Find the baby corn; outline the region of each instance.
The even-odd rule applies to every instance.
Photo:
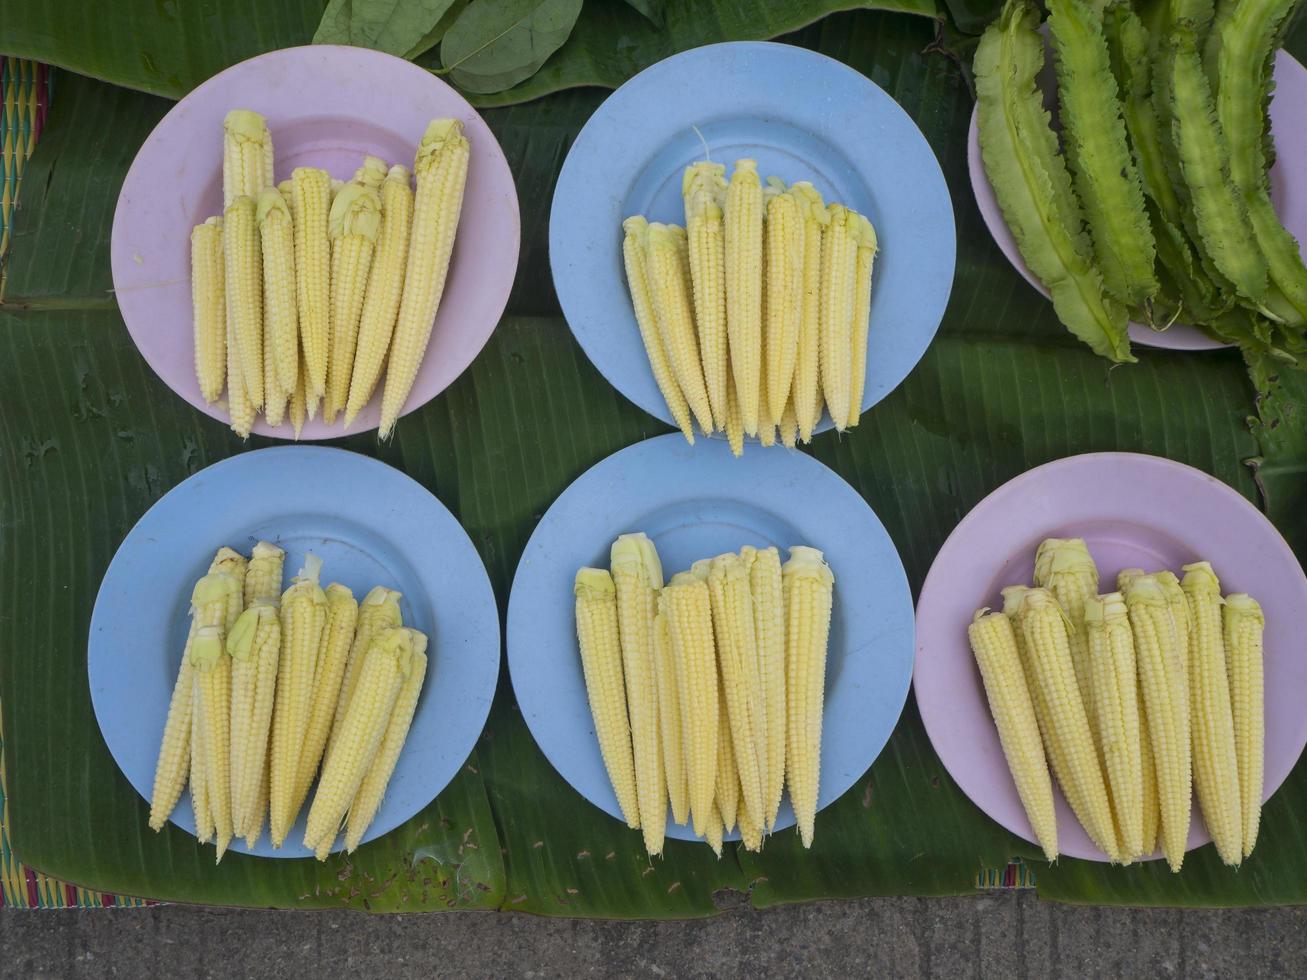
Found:
[[[295,269],[299,335],[308,375],[307,390],[309,419],[315,418],[317,399],[325,397],[329,352],[331,250],[328,223],[331,200],[331,179],[325,170],[301,167],[292,172],[290,211],[293,217],[295,245]]]
[[[348,428],[372,397],[389,349],[402,295],[413,211],[413,195],[409,183],[409,170],[401,165],[394,165],[380,184],[381,223],[358,330],[358,339],[349,385],[349,393],[345,411],[345,423]]]
[[[228,112],[224,120],[223,174],[224,208],[228,207],[237,197],[244,196],[255,198],[267,187],[273,186],[274,148],[264,116],[249,110],[234,109]]]
[[[701,430],[710,434],[714,425],[703,373],[691,302],[688,267],[688,250],[684,230],[676,226],[654,223],[648,225],[645,237],[646,275],[652,307],[659,334],[676,382]]]
[[[803,287],[805,226],[802,208],[791,193],[784,191],[781,184],[781,192],[771,195],[766,205],[765,240],[765,304],[764,341],[767,415],[765,421],[770,426],[779,426],[789,398],[798,355],[799,333],[803,312],[804,291]],[[769,178],[770,185],[776,178]]]
[[[281,630],[277,606],[273,601],[262,598],[253,601],[237,620],[226,640],[231,670],[230,737],[231,806],[233,834],[238,837],[247,836],[251,819],[263,820],[262,810],[255,814],[265,777],[265,761],[274,701],[281,637]]]
[[[822,398],[820,383],[820,357],[822,258],[824,230],[829,223],[829,213],[820,195],[810,183],[798,182],[791,186],[790,192],[794,195],[803,219],[804,240],[803,295],[794,378],[792,384],[793,399],[799,439],[805,443],[811,440],[813,431],[821,416]]]
[[[293,392],[298,378],[299,358],[298,317],[296,306],[296,283],[294,253],[294,228],[286,201],[276,188],[268,188],[261,193],[258,199],[256,216],[259,228],[262,257],[265,333],[264,342],[275,372],[265,370],[266,382],[270,387],[273,380],[288,395]]]
[[[1190,709],[1194,787],[1205,822],[1223,862],[1234,867],[1241,863],[1243,847],[1239,777],[1227,666],[1223,640],[1220,584],[1207,561],[1184,565],[1181,584],[1189,605],[1191,627],[1189,655]]]
[[[825,671],[833,596],[834,577],[821,552],[813,547],[794,546],[782,569],[786,627],[787,703],[787,723],[786,776],[803,847],[811,847],[818,795]]]
[[[1054,861],[1058,855],[1058,842],[1051,781],[1033,705],[1024,674],[1011,621],[1005,614],[979,610],[968,630],[972,649],[980,671],[991,713],[996,724],[1005,758],[1036,839],[1044,851],[1047,860]]]
[[[726,382],[729,369],[727,334],[724,207],[726,191],[723,165],[700,161],[686,168],[682,184],[690,272],[693,286],[694,315],[703,373],[714,429],[724,429],[726,416]]]
[[[620,807],[628,826],[634,830],[641,826],[626,695],[623,675],[615,584],[609,570],[582,567],[577,573],[574,586],[576,626],[585,684],[602,757]]]
[[[388,438],[406,403],[427,347],[443,293],[461,211],[471,148],[458,119],[436,119],[429,124],[417,152],[414,167],[417,187],[404,283],[384,385],[379,437]]]
[[[331,264],[330,345],[326,395],[323,408],[323,420],[331,424],[346,404],[356,351],[360,319],[372,265],[373,254],[382,222],[380,195],[375,188],[351,182],[334,198],[329,216],[329,235],[331,242]]]
[[[851,354],[850,359],[851,379],[849,413],[846,425],[850,427],[856,426],[860,417],[865,386],[873,267],[878,248],[878,240],[873,226],[864,215],[853,215],[857,222],[853,234],[857,246],[853,314],[851,326]]]
[[[764,821],[760,826],[769,833],[773,830],[784,788],[786,727],[786,685],[784,600],[781,565],[776,547],[760,549],[746,547],[741,550],[741,560],[749,574],[762,705],[760,715],[763,735],[758,744]]]
[[[365,655],[374,635],[384,629],[403,626],[400,606],[401,592],[376,585],[365,597],[359,606],[355,630],[337,700],[335,713],[327,747],[328,752],[338,736]]]
[[[849,361],[856,271],[856,248],[847,226],[851,213],[841,205],[833,204],[828,206],[829,221],[822,233],[819,349],[821,388],[836,429],[843,430],[850,413],[851,385],[851,369]]]
[[[306,797],[323,755],[336,712],[342,681],[355,632],[358,610],[358,605],[349,589],[338,583],[332,583],[325,590],[326,614],[315,663],[312,700],[299,757],[292,809],[298,811]]]
[[[691,819],[696,834],[704,835],[721,823],[721,816],[714,806],[719,730],[718,687],[709,591],[706,582],[691,572],[682,572],[673,576],[661,593],[660,608],[667,621],[676,668]]]
[[[752,436],[758,435],[760,392],[762,330],[761,314],[762,292],[762,190],[754,159],[736,160],[727,190],[724,221],[727,331],[731,370],[735,381],[745,433]]]
[[[667,616],[660,611],[655,615],[653,631],[653,652],[658,693],[659,723],[666,788],[674,822],[684,825],[689,819],[689,803],[683,738],[684,724],[681,713],[675,661],[669,631]]]
[[[223,244],[223,219],[215,215],[193,228],[191,235],[191,275],[196,374],[201,393],[207,403],[211,404],[219,398],[225,385],[226,365],[226,307]]]
[[[619,535],[610,550],[611,574],[615,587],[622,663],[633,753],[638,809],[646,850],[649,855],[661,855],[668,803],[659,727],[659,706],[653,646],[653,634],[658,592],[662,586],[662,568],[653,544],[644,533]]]
[[[1263,643],[1264,615],[1256,600],[1245,594],[1233,594],[1226,597],[1223,612],[1224,642],[1228,669],[1241,804],[1242,853],[1245,858],[1251,854],[1257,839],[1263,795],[1265,722],[1264,717]]]
[[[263,346],[263,286],[261,253],[254,198],[242,196],[234,198],[225,211],[223,226],[224,276],[229,337],[234,343],[245,396],[256,411],[263,406],[264,387],[263,380],[264,355]]]

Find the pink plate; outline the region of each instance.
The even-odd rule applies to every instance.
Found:
[[[1270,108],[1271,128],[1277,147],[1277,161],[1271,172],[1271,195],[1281,220],[1300,243],[1307,242],[1307,167],[1301,164],[1307,156],[1307,69],[1284,50],[1277,52],[1274,72],[1275,94]],[[1047,298],[1049,292],[1027,267],[1003,218],[984,169],[979,147],[976,112],[973,108],[968,137],[968,165],[972,189],[983,219],[996,243],[1012,265],[1029,283]],[[1229,346],[1213,339],[1197,328],[1184,324],[1176,324],[1161,332],[1143,324],[1131,322],[1128,330],[1132,341],[1149,346],[1179,350],[1211,350]],[[1039,80],[1050,88],[1054,83],[1051,67],[1047,65]]]
[[[1118,570],[1129,567],[1179,570],[1182,563],[1210,559],[1226,593],[1247,592],[1260,600],[1266,615],[1265,705],[1266,719],[1264,799],[1281,785],[1307,744],[1307,714],[1301,707],[1307,691],[1307,658],[1301,656],[1301,612],[1307,608],[1307,577],[1284,539],[1262,514],[1229,486],[1196,469],[1155,456],[1124,453],[1095,453],[1066,458],[1035,468],[1001,486],[977,505],[954,530],[933,562],[918,601],[914,689],[920,713],[934,748],[953,778],[976,805],[1010,832],[1033,842],[1034,836],[1009,773],[967,638],[967,628],[977,607],[1000,607],[1002,586],[1032,581],[1034,549],[1045,536],[1083,536],[1099,567],[1103,591],[1112,591]],[[1073,857],[1104,861],[1108,858],[1092,844],[1059,792],[1055,793],[1060,852]],[[1187,848],[1198,847],[1210,840],[1196,803]]]
[[[460,117],[472,148],[462,215],[447,284],[427,352],[404,410],[412,411],[438,395],[462,373],[487,342],[505,308],[516,270],[520,233],[517,197],[511,173],[498,142],[476,111],[446,83],[403,59],[357,47],[314,45],[269,52],[231,67],[198,86],[167,114],[139,149],[118,198],[112,234],[112,272],[117,301],[133,341],[152,368],[174,392],[208,415],[227,421],[226,404],[206,405],[194,374],[188,235],[192,226],[221,211],[222,120],[230,108],[249,108],[267,116],[276,151],[276,179],[283,180],[298,166],[320,166],[347,180],[368,153],[410,166],[426,123],[437,117]],[[342,423],[328,426],[319,419],[305,423],[301,438],[313,440],[345,435]],[[379,394],[355,420],[351,433],[376,428],[379,421]],[[260,416],[253,432],[291,439],[290,421],[274,430]]]

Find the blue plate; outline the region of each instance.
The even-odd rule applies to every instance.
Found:
[[[159,744],[189,622],[188,605],[192,584],[204,574],[216,549],[225,544],[247,555],[257,539],[270,540],[286,550],[285,585],[311,550],[324,560],[322,583],[341,581],[361,599],[375,584],[401,590],[404,622],[429,634],[429,671],[409,736],[380,809],[363,841],[385,834],[428,805],[465,763],[484,725],[496,685],[499,666],[499,618],[494,594],[480,557],[458,522],[434,496],[406,475],[369,457],[325,447],[289,446],[244,453],[204,469],[170,491],[145,514],[123,541],[100,586],[89,631],[88,670],[93,705],[102,734],[118,766],[143,798],[150,799]],[[313,853],[301,846],[308,804],[281,849],[273,850],[266,829],[252,850],[234,840],[231,850],[271,857],[306,857]],[[172,822],[194,834],[193,813],[188,791],[173,811]]]
[[[626,82],[594,113],[573,144],[556,187],[550,221],[550,259],[556,291],[568,323],[587,355],[608,381],[646,412],[674,424],[650,370],[632,311],[621,260],[621,220],[636,213],[661,222],[685,223],[680,188],[684,167],[705,155],[730,167],[737,158],[755,157],[762,176],[775,175],[788,182],[809,179],[828,201],[837,201],[866,214],[877,228],[881,250],[875,266],[864,410],[881,400],[901,382],[924,354],[943,316],[953,280],[956,244],[952,204],[938,161],[916,124],[886,92],[858,72],[830,58],[790,45],[740,41],[702,47],[665,59]],[[831,427],[827,416],[818,429]]]
[[[679,434],[669,434],[624,449],[588,470],[555,501],[529,540],[512,585],[507,624],[508,658],[513,687],[520,710],[542,751],[561,775],[588,800],[620,820],[618,803],[604,768],[587,700],[575,635],[572,583],[579,566],[608,567],[610,543],[622,532],[644,531],[655,541],[667,578],[696,560],[751,545],[780,547],[783,561],[790,545],[805,544],[823,549],[836,577],[821,757],[819,809],[834,801],[868,770],[889,738],[906,700],[913,665],[914,621],[912,598],[902,563],[887,532],[863,499],[835,473],[805,454],[782,450],[733,458],[723,441],[703,441],[691,448]],[[673,824],[669,813],[667,835],[684,840],[697,839],[690,828]],[[786,798],[776,828],[789,827],[795,821]]]

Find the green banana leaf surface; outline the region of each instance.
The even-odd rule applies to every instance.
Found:
[[[792,830],[774,836],[758,856],[670,840],[663,860],[647,860],[639,836],[585,802],[550,768],[521,720],[504,671],[488,727],[458,778],[430,805],[391,835],[325,863],[227,856],[219,866],[180,829],[147,830],[147,807],[117,770],[95,726],[86,678],[87,624],[100,579],[127,529],[169,488],[216,460],[269,443],[240,440],[166,390],[135,351],[113,301],[107,254],[117,189],[139,144],[171,103],[64,72],[43,137],[25,175],[0,319],[6,342],[0,373],[0,587],[0,678],[12,843],[22,861],[77,884],[164,900],[259,907],[350,907],[378,912],[474,908],[613,918],[702,916],[745,900],[759,906],[842,896],[960,894],[972,890],[976,872],[1022,855],[1036,867],[1040,894],[1067,901],[1171,905],[1249,905],[1307,901],[1307,769],[1300,765],[1267,807],[1259,849],[1238,873],[1221,867],[1210,845],[1192,854],[1178,877],[1156,864],[1124,869],[1065,859],[1050,867],[963,797],[934,755],[911,700],[885,752],[853,789],[819,816],[815,846],[805,853]],[[820,435],[810,452],[848,480],[876,510],[898,546],[915,590],[950,529],[988,492],[1030,467],[1073,453],[1117,449],[1161,454],[1211,472],[1266,508],[1301,555],[1307,547],[1307,433],[1302,410],[1307,384],[1264,365],[1247,366],[1233,350],[1195,356],[1140,348],[1138,365],[1113,369],[1068,337],[1046,302],[1013,271],[990,240],[971,197],[964,160],[971,100],[962,60],[930,19],[875,10],[831,16],[786,39],[837,57],[888,89],[918,123],[940,158],[953,198],[960,243],[955,288],[938,338],[911,376],[848,435]],[[630,404],[597,374],[570,335],[551,287],[546,246],[548,200],[568,146],[604,94],[583,88],[486,113],[513,169],[523,210],[521,261],[508,312],[485,351],[451,389],[400,423],[395,441],[381,446],[370,433],[338,441],[402,469],[434,492],[459,517],[485,561],[503,611],[517,560],[537,520],[570,481],[614,450],[668,430]],[[69,45],[59,62],[120,81],[141,79]],[[224,35],[212,42],[231,60],[251,52]],[[267,45],[294,41],[288,29],[256,38]],[[662,8],[669,25],[680,14],[671,0]],[[197,58],[191,79],[216,66]]]

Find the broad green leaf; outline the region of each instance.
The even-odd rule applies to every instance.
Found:
[[[423,41],[453,4],[454,0],[330,0],[312,41],[321,44],[344,44],[366,47],[403,57],[426,50]]]
[[[406,59],[412,60],[436,46],[441,40],[452,24],[467,6],[470,0],[453,0],[437,23],[402,56]]]
[[[659,28],[627,4],[598,0],[585,5],[566,44],[530,78],[506,91],[471,96],[477,106],[506,105],[534,99],[564,89],[582,86],[617,87],[633,74],[681,50],[723,41],[771,39],[797,30],[837,11],[865,8],[896,11],[935,17],[938,11],[935,0],[810,0],[802,5],[782,0],[760,0],[747,4],[690,0],[665,0],[663,27]],[[828,44],[836,51],[843,45],[836,29],[829,29]],[[431,54],[418,59],[418,63],[437,70],[441,63]]]
[[[0,305],[0,554],[24,575],[1,579],[0,691],[14,848],[21,859],[71,880],[123,892],[202,903],[395,910],[501,907],[545,914],[630,917],[707,915],[745,891],[757,905],[856,895],[967,893],[977,870],[1034,851],[982,815],[958,790],[934,754],[912,703],[873,769],[818,818],[816,844],[805,853],[789,831],[771,838],[760,856],[729,853],[718,863],[702,845],[670,844],[662,862],[644,859],[640,837],[587,803],[561,780],[535,746],[512,701],[506,670],[486,731],[456,782],[412,821],[344,861],[261,861],[229,856],[217,870],[181,831],[146,832],[144,804],[116,770],[97,732],[85,680],[85,638],[91,603],[111,553],[138,515],[184,476],[243,449],[223,426],[197,414],[161,385],[135,351],[108,295],[107,235],[116,192],[135,148],[166,106],[159,101],[62,75],[54,108],[23,188],[6,302]],[[1017,276],[994,246],[969,195],[965,149],[971,98],[957,61],[933,47],[930,20],[863,12],[838,16],[794,38],[848,63],[884,86],[923,127],[953,192],[960,248],[956,282],[940,335],[916,371],[852,432],[820,436],[811,452],[856,487],[886,523],[916,590],[950,529],[989,491],[1036,464],[1077,452],[1117,449],[1158,453],[1198,466],[1255,500],[1261,481],[1273,520],[1306,556],[1307,383],[1268,364],[1253,372],[1270,391],[1250,432],[1254,390],[1234,351],[1199,357],[1141,349],[1139,364],[1113,369],[1067,336],[1046,302]],[[593,370],[561,321],[548,276],[546,209],[567,147],[604,95],[581,90],[486,114],[517,179],[523,209],[521,265],[509,312],[484,353],[447,393],[401,422],[392,444],[361,434],[338,443],[396,465],[432,490],[458,516],[484,558],[502,608],[524,543],[549,504],[577,475],[615,450],[668,429],[632,406]],[[1267,810],[1260,849],[1236,876],[1213,867],[1208,847],[1191,856],[1181,876],[1077,862],[1035,863],[1042,893],[1068,901],[1183,905],[1307,901],[1307,767],[1299,766]]]
[[[463,90],[474,93],[500,92],[531,76],[568,38],[582,9],[582,0],[473,0],[452,24],[441,43],[442,67]]]
[[[625,0],[626,3],[646,17],[651,23],[658,27],[663,26],[665,0]]]

